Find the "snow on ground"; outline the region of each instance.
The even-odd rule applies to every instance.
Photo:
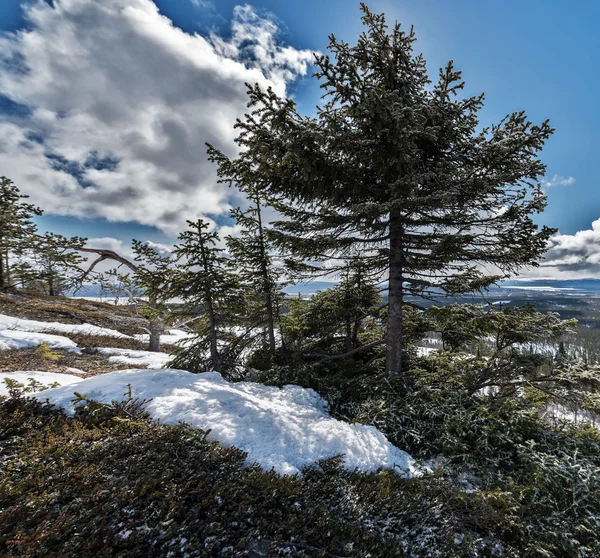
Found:
[[[29,379],[33,378],[37,382],[41,384],[45,387],[50,386],[56,382],[63,386],[70,386],[78,382],[82,381],[82,378],[73,375],[36,371],[19,371],[15,372],[4,372],[0,373],[0,396],[9,394],[4,379],[11,379],[27,386],[29,383]]]
[[[417,356],[422,357],[429,356],[431,355],[439,352],[439,349],[429,347],[425,347],[417,346],[416,349]]]
[[[56,335],[8,329],[0,329],[0,350],[19,349],[25,349],[37,346],[45,342],[51,349],[63,349],[76,352],[81,351],[73,341],[65,337]]]
[[[315,391],[295,386],[279,388],[248,382],[230,383],[214,372],[196,374],[174,369],[155,370],[128,370],[114,372],[83,380],[77,385],[77,391],[87,394],[89,398],[100,401],[123,400],[127,385],[131,384],[133,396],[142,399],[152,399],[146,407],[151,416],[165,424],[184,422],[194,427],[211,430],[208,439],[217,441],[226,446],[235,446],[248,453],[248,463],[256,462],[266,469],[273,468],[281,474],[297,474],[302,467],[339,454],[344,454],[344,465],[351,470],[358,468],[365,471],[392,468],[407,476],[416,474],[415,462],[408,454],[392,445],[374,426],[346,423],[329,417],[326,403]],[[73,387],[67,386],[46,391],[38,396],[62,407],[72,413]]]
[[[97,348],[99,353],[107,356],[110,355],[108,361],[113,362],[141,365],[151,368],[163,368],[172,357],[168,354],[164,353],[136,350],[113,348]]]
[[[48,332],[75,333],[99,336],[108,336],[124,338],[130,338],[130,336],[123,334],[118,331],[89,324],[66,324],[55,322],[47,322],[17,318],[10,316],[0,314],[0,331],[5,330],[14,330],[39,333]]]
[[[161,334],[160,339],[161,344],[175,344],[180,341],[194,337],[195,334],[187,332],[182,330],[176,329],[172,329],[167,332],[163,334]],[[149,342],[149,334],[137,334],[133,336],[136,339],[143,342]]]

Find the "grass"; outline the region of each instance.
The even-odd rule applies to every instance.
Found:
[[[33,370],[37,371],[72,374],[77,375],[68,368],[77,368],[88,376],[92,376],[123,369],[138,368],[138,366],[131,364],[109,362],[108,357],[103,355],[84,352],[80,354],[69,351],[59,350],[52,350],[60,357],[55,359],[46,357],[37,347],[29,349],[17,349],[0,351],[0,372],[8,372]]]
[[[104,303],[60,296],[56,297],[49,297],[44,295],[21,293],[14,295],[0,293],[0,313],[24,319],[71,324],[82,324],[87,323],[116,330],[127,335],[143,333],[143,327],[147,324],[146,320],[137,315],[134,309],[126,307],[121,307]]]
[[[338,459],[331,459],[304,471],[304,476],[281,476],[256,466],[245,467],[245,453],[206,440],[206,432],[183,425],[163,427],[149,422],[141,412],[132,419],[118,407],[102,406],[103,414],[83,413],[70,420],[56,410],[24,397],[0,400],[0,547],[0,555],[15,557],[133,557],[278,556],[301,557],[430,556],[427,547],[430,534],[421,534],[420,523],[431,520],[427,498],[447,496],[438,481],[432,481],[429,493],[425,498],[420,479],[408,480],[389,473],[376,474],[350,473],[340,468]],[[403,540],[404,533],[414,533],[425,546],[419,551],[415,541]],[[437,544],[438,535],[433,532],[431,544]],[[467,556],[455,552],[438,556]]]

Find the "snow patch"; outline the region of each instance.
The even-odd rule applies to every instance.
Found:
[[[174,369],[132,370],[118,371],[82,380],[76,389],[91,399],[100,401],[123,400],[127,385],[131,384],[133,396],[142,399],[152,399],[146,407],[151,416],[165,424],[184,422],[194,427],[211,430],[208,439],[217,441],[226,446],[235,446],[248,453],[247,464],[257,463],[266,469],[273,469],[282,474],[296,474],[305,466],[343,453],[345,468],[372,471],[391,468],[406,476],[417,474],[414,460],[405,452],[392,445],[381,432],[372,426],[345,423],[329,417],[327,403],[313,390],[291,385],[279,388],[249,382],[229,383],[216,372],[196,374]],[[73,388],[69,386],[46,391],[38,396],[66,409],[68,413],[73,413]]]
[[[15,372],[0,372],[0,396],[4,395],[8,395],[8,390],[4,380],[9,379],[16,381],[27,386],[31,378],[45,387],[50,386],[56,382],[63,386],[69,386],[82,381],[82,378],[71,375],[57,373],[37,371],[19,371]],[[40,399],[44,399],[43,396],[40,395]]]
[[[73,341],[65,337],[56,335],[8,329],[0,329],[0,350],[19,349],[24,349],[36,347],[43,343],[47,344],[51,349],[63,349],[75,352],[81,351]]]
[[[99,353],[105,355],[110,355],[108,361],[113,362],[140,365],[149,368],[163,368],[172,357],[167,353],[115,348],[97,348]]]
[[[130,338],[130,336],[123,334],[118,331],[89,324],[66,324],[55,322],[47,322],[17,318],[10,316],[0,314],[0,329],[8,329],[29,332],[36,332],[40,333],[47,332],[54,332],[80,334],[99,336],[107,336],[123,338]]]

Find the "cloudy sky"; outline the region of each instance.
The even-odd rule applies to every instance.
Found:
[[[358,0],[257,0],[250,5],[220,0],[0,0],[0,174],[9,177],[46,211],[39,228],[94,238],[96,244],[123,250],[135,238],[170,243],[188,220],[201,216],[212,219],[219,226],[228,226],[228,209],[238,202],[234,192],[216,184],[214,167],[206,160],[204,144],[209,141],[230,154],[235,154],[233,122],[246,110],[245,82],[256,82],[296,98],[303,113],[312,113],[320,92],[311,77],[312,51],[325,51],[329,32],[352,43],[360,31]],[[567,7],[543,0],[484,2],[477,0],[371,0],[371,9],[385,12],[389,20],[415,25],[419,48],[424,54],[432,74],[451,57],[464,73],[468,93],[487,92],[483,123],[493,123],[509,112],[525,109],[534,122],[549,118],[557,130],[542,155],[549,168],[544,183],[549,199],[548,209],[538,222],[559,228],[543,267],[533,275],[562,278],[600,276],[600,189],[596,188],[600,116],[596,94],[599,85],[600,39],[596,26],[600,18],[600,4],[582,1]]]

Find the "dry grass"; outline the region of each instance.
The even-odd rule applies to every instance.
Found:
[[[83,334],[69,333],[64,334],[60,333],[73,341],[82,349],[86,348],[105,347],[148,351],[148,343],[144,341],[140,341],[132,338],[120,338],[108,336],[100,336]],[[172,352],[177,346],[163,344],[161,347],[161,352],[168,353]]]
[[[147,321],[136,313],[135,309],[131,308],[112,305],[106,303],[63,297],[50,297],[43,295],[34,295],[27,293],[12,294],[0,293],[0,313],[15,317],[33,320],[71,324],[82,324],[87,323],[102,327],[114,329],[127,335],[139,334],[144,332],[143,327],[147,326]]]
[[[147,322],[136,314],[134,309],[81,299],[73,299],[65,297],[53,297],[20,291],[18,294],[0,293],[0,313],[24,319],[71,324],[90,324],[116,330],[126,335],[144,333],[143,327]],[[87,375],[96,375],[121,369],[144,367],[129,364],[109,362],[108,357],[97,353],[93,350],[98,347],[109,347],[136,350],[148,350],[148,343],[135,339],[62,332],[50,332],[73,340],[82,350],[81,354],[68,351],[52,351],[57,355],[54,361],[37,348],[0,351],[0,373],[21,370],[32,370],[72,374],[67,368],[76,368],[81,370]],[[160,348],[165,353],[171,352],[175,347],[166,345]]]
[[[68,351],[52,350],[61,356],[55,360],[44,358],[43,353],[35,348],[30,349],[19,349],[0,351],[0,372],[25,371],[29,370],[47,372],[63,373],[84,376],[75,372],[68,370],[68,368],[76,368],[84,372],[86,376],[92,376],[114,371],[133,368],[146,368],[130,364],[109,362],[108,357],[102,355],[85,352],[80,354]]]

